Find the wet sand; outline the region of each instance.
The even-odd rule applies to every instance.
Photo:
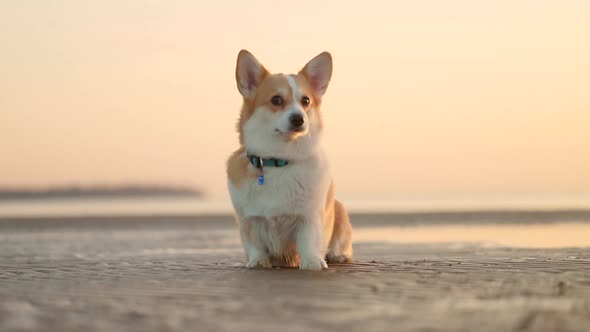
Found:
[[[355,241],[355,264],[334,265],[322,272],[305,272],[294,269],[246,270],[236,227],[228,216],[181,216],[0,219],[0,331],[372,331],[590,331],[590,211],[519,212],[491,212],[412,213],[351,216],[358,237]]]

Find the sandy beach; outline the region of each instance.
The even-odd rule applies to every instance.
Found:
[[[303,272],[295,269],[247,270],[235,226],[230,216],[71,217],[63,218],[0,218],[0,331],[380,331],[590,331],[590,211],[537,211],[503,212],[469,212],[381,214],[352,215],[355,232],[355,263],[346,265],[334,265],[322,272]]]

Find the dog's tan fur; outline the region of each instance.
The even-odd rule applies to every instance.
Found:
[[[288,105],[293,103],[292,85],[294,80],[301,94],[309,97],[313,106],[305,110],[313,111],[314,126],[321,129],[323,125],[320,113],[322,96],[317,94],[318,88],[326,88],[315,86],[312,78],[308,77],[307,65],[297,75],[272,74],[260,64],[256,67],[258,75],[255,79],[259,81],[254,93],[250,94],[241,84],[240,77],[240,57],[252,55],[246,51],[242,51],[239,56],[236,77],[240,91],[244,97],[244,101],[237,126],[239,134],[240,147],[229,158],[227,162],[227,175],[230,185],[237,190],[243,186],[256,180],[259,171],[252,166],[247,158],[244,137],[244,126],[257,110],[261,109],[272,112],[280,112]],[[329,263],[342,263],[350,260],[352,256],[352,250],[351,237],[352,229],[348,215],[343,205],[335,199],[333,180],[330,180],[325,199],[323,230],[324,242],[327,249],[327,259]],[[292,266],[300,264],[300,258],[294,247],[294,243],[289,243],[286,239],[278,241],[286,245],[274,251],[280,252],[271,260],[265,260],[257,262],[257,266],[269,267],[275,264]],[[242,220],[241,225],[242,240],[256,243],[260,230],[253,227],[255,223]],[[274,229],[265,229],[264,232],[269,232],[280,239],[282,235],[290,233],[290,229],[281,229],[292,227],[287,215],[277,219],[288,218],[282,221],[274,222]],[[274,105],[270,103],[271,98],[277,94],[282,96],[284,100],[283,105]],[[331,73],[331,56],[329,69]]]

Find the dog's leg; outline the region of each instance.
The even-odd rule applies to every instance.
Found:
[[[272,262],[267,249],[260,237],[262,233],[260,229],[261,225],[254,220],[245,220],[240,223],[240,232],[242,243],[246,252],[248,260],[247,267],[250,268],[272,268]]]
[[[305,270],[321,270],[328,267],[324,259],[325,249],[323,231],[323,217],[321,213],[317,213],[310,216],[304,216],[298,227],[296,235],[296,248],[300,258],[300,269]]]
[[[335,200],[334,203],[335,216],[333,233],[330,242],[327,257],[328,263],[337,263],[352,262],[352,228],[348,214],[343,205],[339,201]]]

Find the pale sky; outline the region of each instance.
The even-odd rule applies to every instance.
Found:
[[[326,128],[325,145],[331,158],[338,192],[346,194],[378,194],[398,197],[463,196],[590,196],[590,1],[281,1],[80,1],[0,1],[0,185],[40,185],[70,183],[156,182],[194,185],[218,195],[225,192],[225,158],[239,146],[235,126],[241,102],[234,79],[235,61],[239,49],[248,49],[273,72],[295,72],[320,51],[330,51],[334,58],[334,74],[323,104]]]

